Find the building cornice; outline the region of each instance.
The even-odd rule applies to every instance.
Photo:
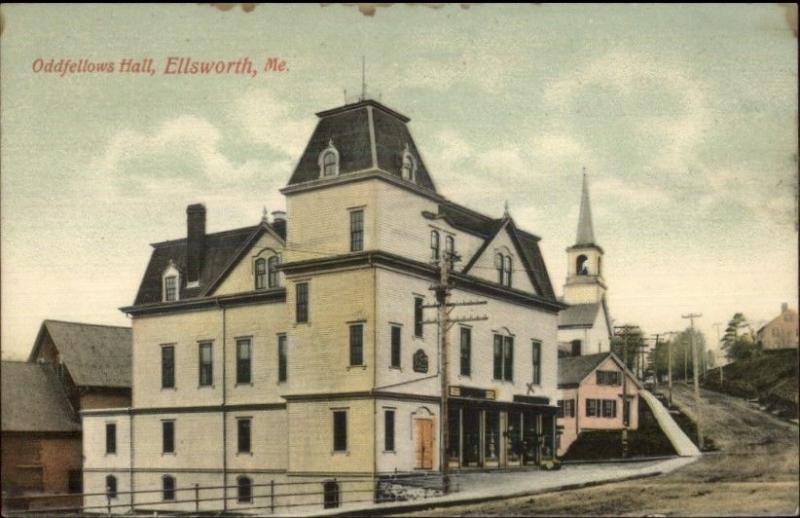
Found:
[[[128,306],[119,308],[122,312],[134,316],[163,313],[170,313],[206,309],[217,307],[226,307],[245,304],[270,303],[286,302],[286,291],[284,287],[226,295],[180,300],[175,302],[162,302]]]

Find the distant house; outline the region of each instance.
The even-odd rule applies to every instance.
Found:
[[[42,324],[27,362],[2,361],[2,487],[4,495],[79,493],[82,487],[82,434],[78,412],[82,409],[92,409],[131,406],[131,328],[45,320]],[[54,500],[38,501],[43,507],[79,505],[80,501],[70,503],[62,499]]]
[[[589,430],[622,430],[627,422],[628,430],[636,430],[638,426],[638,393],[642,386],[616,355],[610,352],[589,355],[559,358],[558,386],[560,394],[558,404],[558,424],[561,431],[557,454],[562,457],[581,432]],[[628,396],[627,401],[623,403],[623,385]]]
[[[800,336],[800,329],[797,311],[788,307],[785,302],[782,306],[780,315],[776,317],[758,330],[757,335],[758,340],[764,350],[770,350],[790,348],[798,348],[798,344]]]
[[[126,407],[130,405],[131,393],[131,328],[125,327],[45,320],[42,324],[29,357],[29,362],[46,362],[53,365],[67,392],[67,396],[75,410],[118,407]]]
[[[63,493],[80,491],[81,475],[81,440],[80,421],[68,400],[54,368],[47,364],[11,361],[2,361],[2,488],[4,495],[13,495],[27,493]]]

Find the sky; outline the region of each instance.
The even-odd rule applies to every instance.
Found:
[[[281,193],[316,122],[315,112],[339,106],[361,89],[361,57],[366,61],[367,94],[411,118],[410,129],[440,194],[493,217],[501,217],[506,200],[517,225],[542,237],[541,246],[555,290],[561,294],[567,268],[565,249],[575,241],[582,167],[588,171],[596,239],[605,251],[604,263],[610,309],[616,324],[637,323],[647,334],[685,328],[684,313],[703,313],[696,324],[712,344],[716,341],[715,323],[726,323],[735,312],[743,312],[756,328],[778,314],[782,302],[798,307],[797,173],[798,169],[797,11],[787,5],[495,5],[449,6],[399,5],[360,10],[354,5],[262,5],[221,9],[206,5],[3,5],[0,44],[0,190],[3,358],[25,358],[44,318],[123,325],[130,322],[117,308],[131,304],[151,251],[149,243],[185,236],[185,206],[205,202],[210,232],[256,224],[265,205],[270,211],[285,208]],[[120,63],[125,58],[153,58],[155,74],[37,72],[37,59]],[[252,59],[258,75],[162,75],[168,57],[187,57],[198,61]],[[287,71],[262,73],[267,58],[286,60]]]

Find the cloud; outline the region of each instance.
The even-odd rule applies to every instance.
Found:
[[[290,108],[290,104],[281,100],[270,90],[262,88],[249,90],[236,101],[233,111],[233,118],[244,130],[246,135],[252,142],[266,145],[296,160],[301,153],[313,130],[314,118],[305,113],[298,117],[293,117]]]

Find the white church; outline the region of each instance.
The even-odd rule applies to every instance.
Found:
[[[604,252],[595,239],[591,213],[587,176],[584,169],[580,210],[575,244],[566,249],[568,264],[568,271],[562,301],[571,306],[560,312],[558,330],[559,356],[580,356],[610,351],[610,338],[613,332],[612,322],[606,299],[607,286],[603,276],[602,264]]]

